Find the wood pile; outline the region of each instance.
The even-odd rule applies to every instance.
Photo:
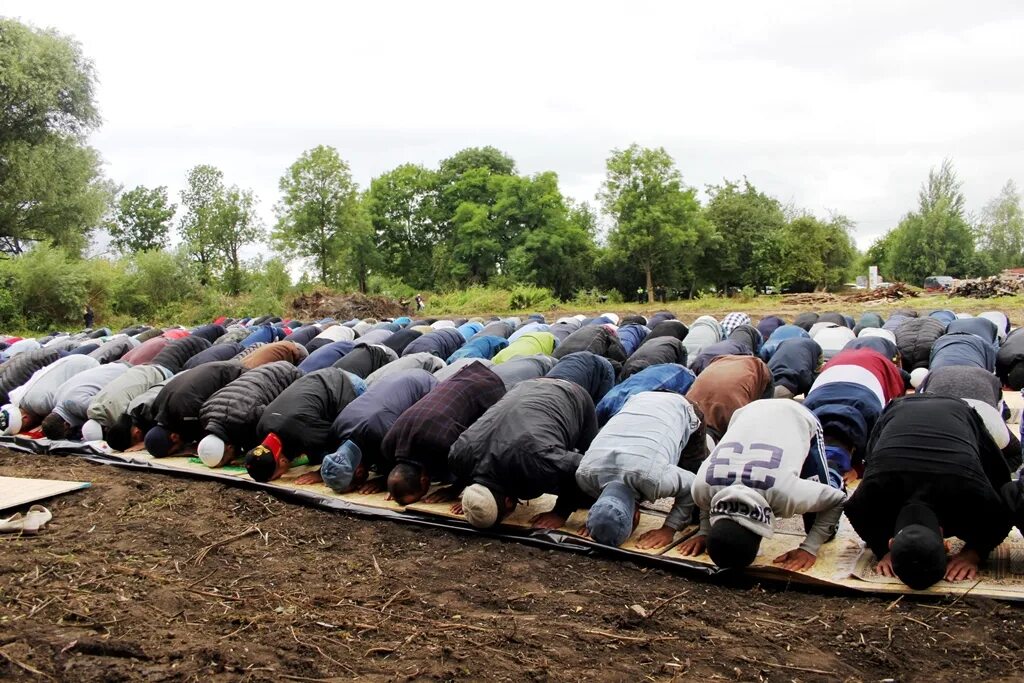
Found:
[[[844,300],[861,303],[880,303],[917,297],[920,293],[901,282],[895,282],[886,286],[878,287],[872,290],[863,290],[846,296]]]
[[[951,288],[948,294],[950,297],[985,298],[1000,296],[1011,296],[1024,293],[1024,281],[1016,277],[993,276],[991,277],[979,278],[957,281]]]
[[[785,304],[800,306],[819,306],[835,304],[842,300],[835,295],[828,293],[815,292],[813,293],[786,294],[781,298]]]

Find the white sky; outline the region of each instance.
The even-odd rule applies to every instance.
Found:
[[[951,156],[964,182],[969,208],[978,211],[1010,177],[1020,181],[1024,145],[1022,69],[1024,62],[1024,7],[1017,2],[746,2],[692,3],[642,2],[246,2],[102,3],[0,0],[0,13],[75,36],[97,65],[103,126],[91,139],[107,161],[107,175],[125,187],[167,185],[176,199],[189,167],[208,162],[224,170],[227,182],[254,189],[269,228],[280,176],[302,151],[321,143],[337,147],[360,186],[403,161],[432,165],[463,147],[492,144],[512,155],[522,172],[557,171],[564,194],[593,202],[610,149],[635,143],[665,147],[675,158],[687,182],[695,187],[744,176],[779,199],[822,214],[833,209],[856,221],[856,242],[863,249],[915,205],[917,189],[931,167]]]

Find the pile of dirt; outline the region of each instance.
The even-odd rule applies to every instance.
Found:
[[[74,680],[80,683],[117,680],[208,681],[343,681],[358,678],[381,681],[469,680],[510,681],[734,680],[747,681],[967,680],[1018,679],[1024,662],[1020,635],[1024,619],[1019,607],[967,595],[943,600],[853,596],[723,577],[705,580],[600,554],[590,556],[531,547],[486,536],[376,521],[286,503],[263,492],[88,463],[80,459],[14,454],[0,449],[0,474],[92,481],[94,487],[47,501],[55,516],[44,532],[34,537],[0,535],[0,679],[11,681]]]
[[[815,292],[811,293],[786,294],[782,296],[782,304],[787,305],[810,307],[817,307],[833,305],[842,301],[840,298],[833,294],[825,292]]]
[[[962,280],[954,283],[949,292],[949,297],[963,297],[983,299],[999,296],[1012,296],[1024,292],[1024,280],[1014,277],[993,276],[991,277]]]
[[[408,306],[403,306],[396,300],[378,296],[368,296],[360,293],[336,294],[319,290],[298,296],[292,303],[292,314],[296,319],[315,320],[330,317],[340,320],[361,319],[373,318],[378,320],[406,315]]]

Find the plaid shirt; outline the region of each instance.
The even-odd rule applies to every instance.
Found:
[[[481,363],[471,363],[425,396],[402,414],[387,433],[381,447],[383,460],[392,463],[405,461],[425,465],[429,471],[447,468],[447,458],[450,447],[466,429],[505,394],[505,386],[501,379]]]

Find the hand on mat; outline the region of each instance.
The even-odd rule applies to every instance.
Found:
[[[964,550],[950,558],[945,576],[946,581],[956,582],[975,579],[980,561],[980,557],[976,551],[972,550]]]
[[[891,553],[887,553],[877,562],[874,572],[882,576],[893,578],[895,577],[894,570],[893,570]]]
[[[457,501],[451,506],[450,510],[452,514],[460,515],[464,515],[464,510],[461,501]]]
[[[851,469],[844,473],[843,472],[842,478],[845,484],[850,485],[857,481],[859,477],[855,469]]]
[[[448,502],[458,499],[459,495],[461,491],[451,486],[447,486],[438,489],[422,498],[422,502],[428,504]]]
[[[377,477],[367,480],[358,490],[359,494],[369,495],[379,493],[385,490],[386,486],[386,477]]]
[[[323,482],[322,476],[319,469],[317,470],[305,473],[296,478],[294,483],[298,485],[307,485],[321,483]]]
[[[535,528],[550,529],[557,529],[563,526],[567,518],[552,511],[550,512],[542,513],[535,516],[531,519],[531,523]]]
[[[142,451],[146,448],[144,442],[141,442],[126,448],[124,452],[135,452]]]
[[[797,548],[781,555],[773,560],[774,564],[781,565],[781,568],[792,571],[803,571],[814,566],[816,560],[816,556],[804,550]]]
[[[648,531],[641,535],[636,544],[637,548],[642,549],[651,549],[660,548],[671,543],[675,534],[675,530],[666,526]]]
[[[707,539],[705,535],[696,535],[687,539],[677,547],[679,553],[686,557],[695,557],[704,553]]]

